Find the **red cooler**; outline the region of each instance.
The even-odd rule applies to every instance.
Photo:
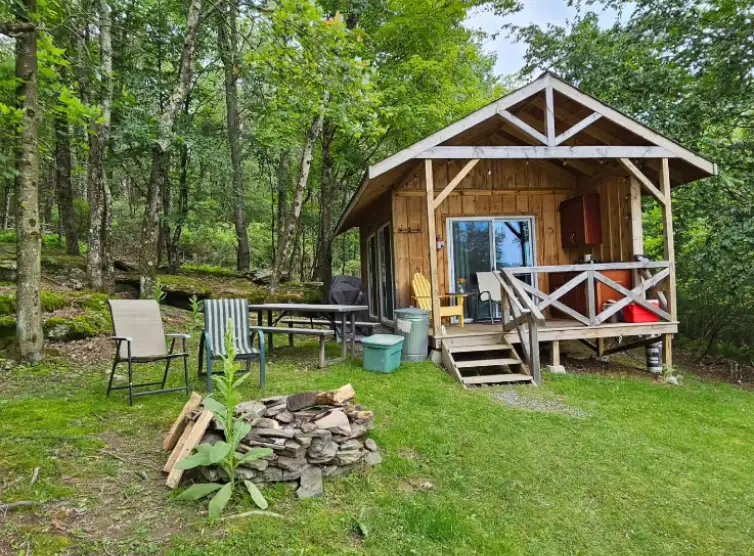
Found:
[[[657,322],[659,321],[659,317],[638,304],[633,303],[624,308],[624,321],[630,323],[640,323]],[[652,300],[646,300],[651,304],[659,308],[659,300],[650,299]]]

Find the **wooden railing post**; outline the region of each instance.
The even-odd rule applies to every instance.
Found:
[[[535,384],[540,384],[541,379],[540,356],[538,333],[538,325],[534,316],[535,315],[530,314],[528,319],[529,337],[530,370]]]
[[[667,158],[663,158],[661,166],[661,181],[662,191],[666,201],[662,206],[664,241],[664,254],[669,266],[670,273],[668,278],[667,299],[669,312],[673,321],[678,321],[677,309],[675,261],[674,238],[671,202],[671,188],[670,179],[669,162]],[[672,335],[665,333],[663,350],[665,366],[672,367]]]
[[[441,333],[440,301],[436,239],[434,194],[433,163],[431,159],[425,159],[425,184],[426,202],[429,266],[431,302],[432,309],[431,322],[431,326],[432,334],[436,342]]]
[[[595,270],[587,270],[587,304],[588,318],[591,326],[594,326],[597,312],[596,307],[595,275]]]

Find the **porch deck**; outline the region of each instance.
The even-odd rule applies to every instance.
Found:
[[[586,327],[574,319],[545,319],[545,323],[538,328],[539,342],[600,339],[616,337],[627,337],[670,334],[675,334],[678,330],[678,322],[628,323],[609,323]],[[430,342],[438,348],[441,341],[449,338],[476,337],[502,333],[502,322],[493,323],[466,323],[463,328],[455,324],[446,326],[445,334],[435,337],[430,334]],[[512,344],[520,343],[520,337],[514,328],[504,333],[505,340]]]

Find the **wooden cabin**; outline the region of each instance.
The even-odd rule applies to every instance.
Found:
[[[430,346],[441,351],[445,367],[465,385],[539,380],[540,344],[549,350],[551,365],[559,366],[559,341],[583,340],[601,355],[663,339],[665,365],[672,365],[671,337],[678,331],[676,301],[671,196],[672,188],[716,174],[716,164],[637,122],[548,72],[530,83],[370,167],[364,181],[347,206],[337,226],[336,235],[358,226],[360,233],[362,276],[367,288],[371,317],[395,327],[394,309],[412,306],[412,278],[419,272],[431,285]],[[643,257],[642,196],[650,197],[662,207],[664,234],[664,260],[650,261]],[[473,285],[477,272],[493,272],[500,289],[496,323],[482,322]],[[459,301],[443,295],[464,292],[466,322],[440,317],[440,305]]]

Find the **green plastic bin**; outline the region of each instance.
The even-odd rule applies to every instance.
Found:
[[[363,358],[363,365],[364,369],[375,372],[390,373],[400,365],[402,348],[404,340],[403,336],[384,334],[376,334],[362,339],[364,355]]]

